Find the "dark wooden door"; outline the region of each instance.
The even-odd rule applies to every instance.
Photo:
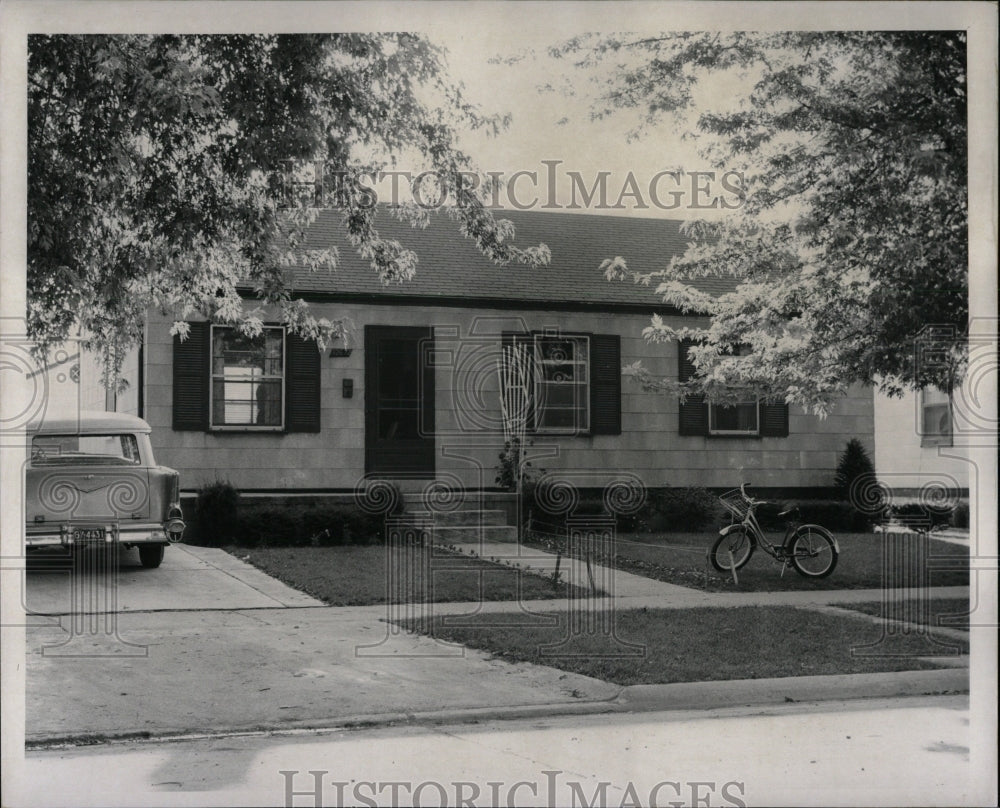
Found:
[[[434,477],[435,467],[434,424],[434,370],[431,360],[433,337],[431,329],[422,327],[365,326],[365,413],[366,475],[383,477],[402,476],[412,477]]]

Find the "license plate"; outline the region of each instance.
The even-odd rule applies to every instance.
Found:
[[[102,527],[97,528],[76,528],[73,532],[73,538],[75,543],[104,543],[106,540],[106,529]]]

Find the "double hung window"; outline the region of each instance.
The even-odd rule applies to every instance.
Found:
[[[211,427],[216,428],[234,427],[247,428],[280,429],[284,426],[284,370],[285,366],[284,331],[281,327],[265,327],[258,336],[247,336],[234,328],[226,326],[212,326],[211,373]]]
[[[535,370],[534,422],[536,433],[586,434],[590,429],[590,354],[589,337],[577,336],[534,334],[533,339]]]

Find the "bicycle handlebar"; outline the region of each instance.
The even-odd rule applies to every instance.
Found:
[[[769,504],[768,501],[754,498],[747,494],[745,489],[748,483],[743,481],[740,485],[740,490],[741,494],[748,504],[755,506],[763,504]]]

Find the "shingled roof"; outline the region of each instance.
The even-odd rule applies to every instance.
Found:
[[[307,248],[339,247],[340,263],[335,271],[293,268],[292,283],[297,296],[347,300],[378,298],[382,302],[483,306],[527,304],[550,304],[600,310],[636,309],[647,311],[661,309],[651,288],[627,282],[608,282],[599,268],[604,259],[622,256],[631,271],[649,272],[664,268],[673,256],[683,254],[687,241],[680,233],[681,221],[535,211],[498,211],[496,216],[510,219],[516,227],[515,245],[526,247],[547,243],[552,253],[548,266],[496,265],[481,254],[473,242],[461,236],[457,223],[442,212],[433,213],[428,228],[416,229],[381,210],[376,225],[382,237],[397,240],[406,248],[414,251],[419,259],[415,276],[411,281],[382,286],[368,262],[361,258],[347,242],[339,211],[323,210],[308,232]],[[711,278],[698,282],[698,288],[718,294],[733,288],[727,278]]]

